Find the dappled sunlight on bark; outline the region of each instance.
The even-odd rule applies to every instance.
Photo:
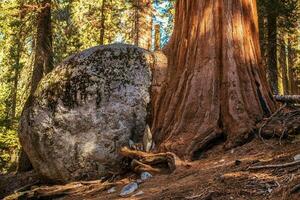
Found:
[[[230,148],[244,143],[252,137],[255,124],[265,116],[270,114],[276,107],[264,75],[264,69],[260,66],[261,62],[258,35],[256,4],[255,0],[246,0],[240,1],[230,0],[225,2],[220,0],[208,1],[188,1],[179,0],[176,5],[177,11],[175,21],[175,27],[170,43],[167,48],[168,64],[167,76],[159,100],[155,106],[155,114],[152,126],[156,141],[160,144],[161,150],[171,150],[183,157],[191,158],[199,149],[204,150],[211,141],[227,138],[226,146]]]

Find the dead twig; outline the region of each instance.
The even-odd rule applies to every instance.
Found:
[[[274,146],[270,144],[267,143],[263,138],[261,134],[262,130],[273,118],[275,116],[288,105],[286,103],[284,104],[277,110],[263,123],[259,129],[258,135],[259,137],[263,142],[265,144],[273,148],[274,148]]]
[[[260,169],[275,168],[282,168],[287,167],[294,166],[298,164],[300,164],[300,160],[298,160],[296,161],[282,164],[266,165],[252,166],[254,167],[248,167],[249,170]]]
[[[200,195],[189,196],[191,197],[185,197],[185,199],[198,199],[204,195],[202,194],[198,194]]]

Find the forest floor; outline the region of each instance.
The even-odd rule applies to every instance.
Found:
[[[192,162],[185,162],[185,165],[178,166],[172,174],[166,175],[156,175],[140,184],[138,190],[131,195],[125,198],[119,196],[121,188],[130,182],[135,180],[139,177],[132,173],[111,182],[104,182],[98,181],[70,183],[66,185],[54,185],[50,186],[40,185],[33,185],[37,180],[36,175],[32,172],[26,173],[22,175],[8,175],[0,177],[0,193],[6,189],[6,193],[15,191],[20,187],[18,191],[5,198],[6,199],[66,199],[70,200],[95,199],[186,199],[221,200],[271,199],[274,200],[279,199],[290,200],[295,199],[300,200],[300,162],[295,163],[294,156],[300,154],[300,136],[297,140],[291,141],[283,141],[281,145],[274,139],[265,141],[276,148],[269,147],[259,139],[255,139],[251,142],[235,149],[224,152],[222,145],[217,146],[203,154],[200,160]],[[249,167],[271,165],[277,165],[272,168],[249,169]],[[113,187],[117,190],[112,193],[108,193],[108,190]],[[283,164],[291,162],[290,166]]]

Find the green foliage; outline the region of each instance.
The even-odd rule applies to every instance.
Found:
[[[23,73],[28,71],[32,50],[31,45],[27,42],[32,40],[32,14],[28,13],[25,16],[25,12],[21,8],[21,3],[25,3],[25,1],[13,0],[9,1],[5,1],[1,2],[0,11],[0,172],[6,172],[12,170],[15,165],[19,144],[16,130],[17,130],[18,119],[28,94],[26,85],[27,86],[30,79],[28,79],[30,73]]]
[[[17,135],[15,130],[8,130],[4,128],[0,128],[0,173],[5,173],[14,170],[16,167],[17,155],[19,148],[19,143]]]

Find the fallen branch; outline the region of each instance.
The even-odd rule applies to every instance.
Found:
[[[249,170],[256,169],[260,169],[275,168],[282,168],[287,167],[294,166],[298,164],[300,164],[300,160],[298,160],[296,161],[282,164],[266,165],[262,165],[250,167],[248,167]]]
[[[131,166],[131,167],[133,171],[138,173],[146,171],[158,174],[156,173],[163,173],[161,174],[169,173],[173,172],[176,168],[176,157],[174,154],[170,153],[151,153],[134,150],[132,150],[126,147],[125,147],[120,150],[120,154],[125,157],[128,157],[132,159]]]
[[[16,193],[25,191],[31,188],[31,187],[40,183],[40,181],[35,181],[35,182],[28,184],[14,191]]]
[[[62,197],[67,196],[71,199],[73,198],[72,197],[84,192],[87,195],[101,192],[115,186],[115,184],[113,183],[106,183],[108,182],[103,183],[100,181],[83,181],[79,182],[75,182],[64,185],[45,186],[41,186],[27,191],[18,192],[12,195],[5,198],[5,200],[27,199],[53,199],[64,198]]]
[[[300,103],[300,95],[274,95],[275,100],[280,102],[289,103]]]
[[[264,143],[265,144],[269,146],[273,147],[273,146],[267,143],[266,143],[261,134],[262,130],[273,118],[275,116],[288,105],[286,104],[283,105],[277,110],[263,123],[259,129],[258,135],[259,137]]]

